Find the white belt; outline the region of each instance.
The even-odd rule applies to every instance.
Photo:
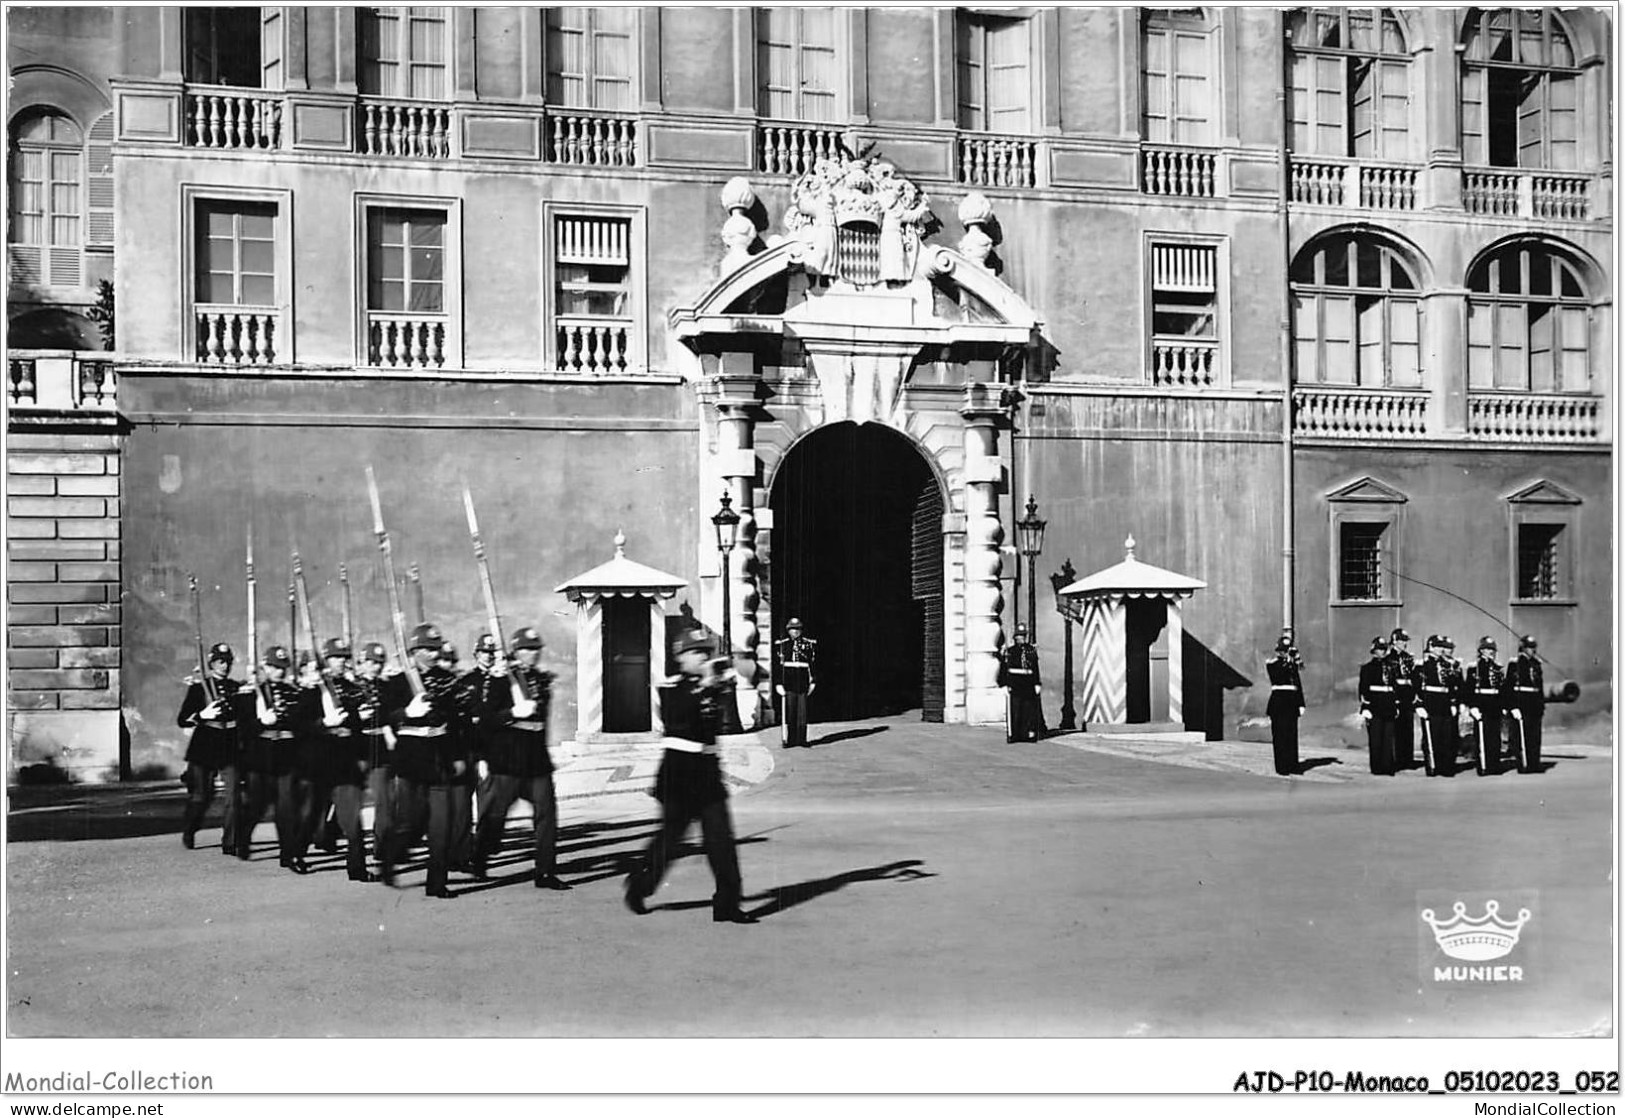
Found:
[[[1027,675],[1034,674],[1031,669],[1007,668],[1007,674],[1020,674]]]
[[[387,728],[381,727],[374,728],[372,727],[365,727],[361,732],[365,734],[375,736],[381,736],[385,734]]]
[[[526,731],[542,731],[546,728],[545,723],[528,719],[527,721],[516,721],[510,724],[511,729]]]
[[[720,753],[720,747],[716,744],[707,744],[676,737],[665,737],[662,743],[665,748],[673,751],[694,754],[710,754],[715,755]]]
[[[1482,695],[1497,695],[1500,693],[1498,689],[1490,689],[1481,688],[1476,689],[1476,693]]]
[[[1370,692],[1389,692],[1393,690],[1393,687],[1382,685],[1373,685],[1367,688]]]
[[[1538,693],[1541,689],[1537,687],[1516,686],[1513,690],[1524,692]]]
[[[1447,687],[1433,686],[1424,686],[1423,690],[1427,692],[1436,693],[1442,693],[1446,694],[1450,693],[1451,689]]]
[[[443,726],[430,727],[426,726],[403,726],[397,731],[401,735],[426,738],[445,736],[449,731]]]
[[[1285,684],[1277,684],[1272,686],[1272,691],[1294,691],[1298,690],[1297,685]]]
[[[336,738],[347,738],[352,735],[352,731],[347,727],[324,727],[324,731],[328,736]]]
[[[793,667],[806,668],[811,666],[810,662],[792,661],[782,661],[780,666],[787,667]]]
[[[283,730],[262,729],[259,734],[260,738],[267,740],[286,740],[291,739],[295,736],[291,731]]]

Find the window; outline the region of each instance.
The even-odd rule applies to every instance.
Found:
[[[461,330],[459,208],[458,202],[406,197],[358,195],[356,219],[358,257],[362,262],[359,302],[359,361],[371,367],[430,369],[462,367]]]
[[[559,372],[584,375],[610,375],[638,370],[643,364],[643,300],[642,259],[645,237],[642,212],[621,208],[558,208],[546,203],[544,211],[548,239],[546,254],[551,283],[548,304],[549,364]]]
[[[1549,481],[1537,480],[1507,497],[1511,528],[1512,602],[1519,605],[1573,605],[1577,585],[1574,541],[1578,527],[1581,501],[1578,496]]]
[[[278,7],[256,8],[185,8],[186,80],[196,83],[251,88],[280,89],[282,85],[283,29],[282,9]]]
[[[839,106],[840,51],[838,45],[838,14],[836,9],[776,7],[757,9],[758,65],[761,82],[759,111],[766,117],[812,122],[837,122],[841,116]]]
[[[286,281],[291,272],[291,248],[288,228],[291,196],[287,191],[218,187],[202,188],[182,185],[186,243],[192,256],[184,273],[182,306],[194,360],[208,364],[284,364],[294,360],[291,342],[293,324]]]
[[[1385,522],[1369,522],[1345,520],[1339,524],[1338,596],[1341,601],[1379,601],[1384,599],[1384,538],[1390,526]]]
[[[1516,597],[1521,600],[1550,600],[1560,597],[1561,545],[1564,528],[1562,524],[1523,523],[1517,525],[1516,558]]]
[[[360,10],[358,21],[361,60],[360,83],[361,93],[407,99],[446,100],[450,95],[447,7],[386,7]]]
[[[67,117],[47,110],[24,117],[14,128],[14,145],[10,161],[10,176],[8,245],[13,284],[76,287],[82,283],[83,201],[81,193],[84,153],[83,138],[79,127]]]
[[[1147,10],[1142,17],[1143,138],[1155,143],[1214,144],[1217,132],[1212,113],[1217,100],[1211,21],[1203,9]]]
[[[1391,9],[1329,9],[1298,10],[1288,17],[1291,40],[1291,117],[1293,150],[1299,153],[1408,161],[1416,156],[1410,138],[1410,58],[1400,21]]]
[[[1292,268],[1293,331],[1297,352],[1297,381],[1304,383],[1374,387],[1420,387],[1423,382],[1420,361],[1420,305],[1416,281],[1401,256],[1384,244],[1366,236],[1335,234],[1318,238],[1300,253]]]
[[[1153,383],[1174,386],[1211,386],[1220,377],[1221,278],[1225,273],[1219,244],[1158,239],[1149,244],[1151,359]]]
[[[1469,387],[1474,389],[1580,393],[1590,391],[1590,304],[1576,265],[1542,244],[1514,243],[1488,253],[1473,265],[1468,274],[1469,302]]]
[[[1578,131],[1579,74],[1571,40],[1556,9],[1517,10],[1500,9],[1471,11],[1464,24],[1461,118],[1465,161],[1469,164],[1572,170],[1578,168]]]
[[[1031,24],[1029,20],[961,11],[956,13],[957,91],[959,126],[966,129],[1002,133],[1026,133],[1032,130]]]
[[[615,8],[549,8],[546,17],[547,99],[552,103],[568,107],[628,111],[635,108],[634,74],[636,9],[619,7]]]
[[[444,313],[445,241],[446,216],[444,212],[377,208],[368,211],[368,309],[374,311]]]
[[[206,304],[269,307],[276,303],[275,240],[276,206],[267,204],[237,203],[203,203],[199,212],[196,293],[198,302]]]

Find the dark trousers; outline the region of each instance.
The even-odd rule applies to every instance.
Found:
[[[1292,775],[1296,773],[1299,765],[1298,717],[1295,709],[1290,713],[1271,714],[1271,725],[1275,772],[1280,775]]]
[[[317,820],[315,816],[316,803],[325,800],[316,781],[306,774],[294,771],[284,773],[278,776],[276,822],[281,860],[285,862],[304,857],[308,850]]]
[[[1449,701],[1435,703],[1425,703],[1423,708],[1424,718],[1420,721],[1424,764],[1428,776],[1454,777],[1458,744],[1456,716]]]
[[[448,865],[458,868],[467,868],[475,857],[475,787],[465,780],[451,785],[448,851]]]
[[[372,828],[372,841],[374,856],[381,861],[386,837],[396,810],[398,783],[387,766],[377,766],[368,772],[368,789],[374,808]]]
[[[331,790],[331,799],[335,813],[335,820],[344,837],[346,849],[346,865],[348,876],[353,880],[367,880],[366,845],[361,822],[363,788],[360,783],[345,783],[336,785]]]
[[[807,742],[807,694],[793,691],[787,688],[783,698],[783,747],[805,746]]]
[[[1502,729],[1502,712],[1497,708],[1478,708],[1481,717],[1475,721],[1474,752],[1477,775],[1494,775],[1501,772]]]
[[[465,786],[442,783],[433,784],[403,777],[397,780],[397,799],[379,856],[386,876],[392,875],[394,867],[405,860],[412,846],[427,832],[429,854],[426,891],[432,895],[446,890],[452,832],[453,797],[466,797]]]
[[[1396,771],[1408,769],[1415,766],[1415,705],[1400,703],[1394,726],[1394,767]]]
[[[1012,686],[1007,688],[1007,742],[1040,740],[1043,728],[1042,714],[1038,696],[1035,690],[1029,687],[1018,687]]]
[[[235,833],[237,858],[245,859],[249,857],[253,833],[257,825],[263,818],[267,810],[277,805],[278,797],[278,777],[273,773],[257,770],[248,770],[242,776],[240,786],[241,791],[240,802],[241,814],[237,822]]]
[[[1370,772],[1379,775],[1394,775],[1394,719],[1374,713],[1366,724],[1368,743]]]
[[[218,771],[194,762],[188,762],[185,781],[188,791],[187,800],[183,815],[183,833],[190,842],[202,826],[207,812],[215,797],[215,782]],[[224,783],[228,798],[227,811],[228,824],[234,821],[230,805],[233,775]],[[228,831],[223,834],[222,843],[224,848],[231,849]]]
[[[1517,709],[1522,718],[1513,718],[1511,732],[1517,752],[1519,771],[1525,773],[1541,771],[1541,752],[1543,711],[1533,706],[1522,706]]]
[[[653,893],[662,879],[689,826],[695,819],[699,820],[706,855],[715,880],[714,907],[721,909],[736,908],[743,894],[735,841],[726,798],[703,805],[682,801],[665,803],[661,828],[648,847],[643,869],[634,876],[631,891],[645,897]]]
[[[553,775],[549,772],[531,778],[493,772],[479,785],[478,820],[473,864],[482,871],[490,858],[501,847],[508,812],[516,799],[529,800],[534,812],[534,867],[538,878],[556,873],[557,809]]]

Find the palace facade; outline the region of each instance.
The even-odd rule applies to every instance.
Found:
[[[461,495],[474,497],[506,628],[536,624],[559,677],[555,738],[645,734],[667,626],[701,622],[732,640],[746,725],[772,721],[769,644],[793,613],[822,644],[818,719],[909,712],[948,722],[1002,719],[995,658],[1016,620],[1035,622],[1050,726],[1062,720],[1068,645],[1076,641],[1075,722],[1173,720],[1217,738],[1241,734],[1268,697],[1262,663],[1284,625],[1303,649],[1311,728],[1347,733],[1356,671],[1374,634],[1450,632],[1466,657],[1481,635],[1536,634],[1549,676],[1581,683],[1579,714],[1612,706],[1612,19],[1605,9],[139,7],[10,8],[8,299],[8,660],[12,770],[47,758],[90,779],[180,758],[173,713],[196,656],[189,578],[197,578],[205,641],[248,647],[244,544],[254,535],[259,647],[288,642],[291,551],[300,551],[319,636],[338,634],[346,585],[355,636],[392,645],[386,585],[363,474],[375,469],[410,622],[420,610],[466,652],[487,623]],[[1059,611],[1058,587],[1119,562],[1130,536],[1138,560],[1204,582],[1161,621],[1131,609],[1114,659]],[[1031,576],[1014,527],[1031,499],[1048,526]],[[726,554],[712,524],[725,498],[742,520]]]

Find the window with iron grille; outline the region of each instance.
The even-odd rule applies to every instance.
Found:
[[[1389,524],[1345,520],[1339,524],[1338,598],[1343,601],[1375,601],[1384,599],[1383,557],[1384,539]]]
[[[1559,524],[1525,522],[1517,525],[1517,598],[1524,600],[1552,600],[1563,596],[1561,560],[1561,545],[1564,526]]]

